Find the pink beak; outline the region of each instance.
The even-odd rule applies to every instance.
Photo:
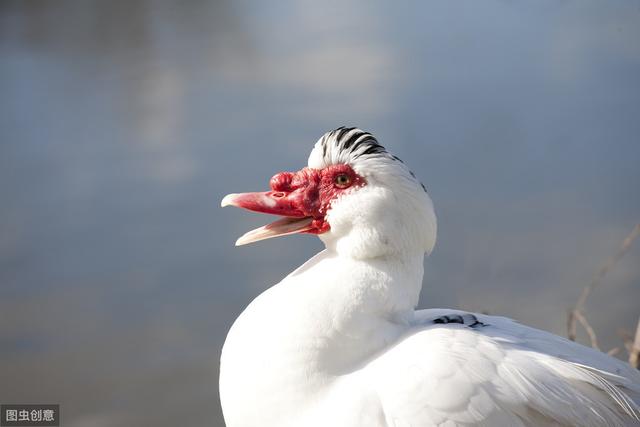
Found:
[[[236,246],[244,245],[250,243],[274,237],[305,232],[313,229],[312,223],[315,218],[305,215],[299,208],[301,195],[295,192],[270,191],[266,192],[242,193],[226,195],[221,202],[222,207],[231,205],[252,211],[283,216],[284,218],[248,232],[239,238],[236,242]]]

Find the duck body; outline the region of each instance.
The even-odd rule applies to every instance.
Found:
[[[389,296],[416,275],[422,276],[422,260],[416,260],[412,268],[396,260],[375,261],[345,260],[324,250],[253,301],[235,322],[226,340],[221,361],[220,392],[228,426],[440,426],[527,426],[550,425],[613,426],[640,425],[632,416],[634,403],[630,396],[638,392],[638,383],[628,379],[638,376],[629,366],[600,352],[551,334],[521,325],[509,319],[448,309],[407,310],[418,297],[410,292]],[[361,286],[370,281],[378,283],[379,287]]]

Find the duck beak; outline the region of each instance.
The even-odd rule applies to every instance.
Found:
[[[221,206],[233,206],[256,212],[278,215],[284,217],[262,227],[247,232],[236,241],[236,246],[244,245],[250,243],[275,237],[311,231],[313,218],[304,214],[299,208],[299,197],[295,192],[270,191],[266,192],[240,193],[229,194],[222,199]]]

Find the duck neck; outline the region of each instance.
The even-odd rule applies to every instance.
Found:
[[[320,253],[290,275],[280,285],[296,307],[291,312],[293,329],[300,340],[316,343],[322,342],[321,346],[315,347],[307,356],[315,363],[317,370],[335,374],[350,370],[393,341],[407,329],[412,319],[419,297],[423,275],[423,253],[394,255],[365,259],[357,259],[341,256],[329,249]]]

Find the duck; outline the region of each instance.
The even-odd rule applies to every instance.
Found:
[[[279,172],[269,180],[270,191],[228,194],[220,204],[280,217],[276,221],[240,236],[235,245],[243,245],[275,237],[302,233],[318,236],[326,248],[255,298],[237,318],[227,335],[220,357],[219,392],[225,422],[228,427],[271,426],[393,427],[462,426],[640,426],[640,373],[616,358],[551,333],[523,325],[508,318],[447,308],[416,310],[423,281],[425,257],[431,253],[436,242],[437,222],[434,206],[425,187],[403,161],[389,152],[372,134],[355,127],[341,127],[324,134],[313,147],[306,167],[294,172]]]

